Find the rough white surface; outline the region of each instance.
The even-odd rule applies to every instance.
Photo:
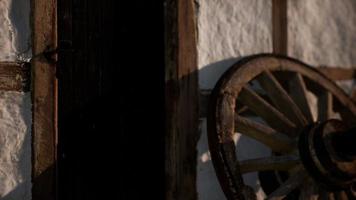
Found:
[[[31,97],[30,93],[11,92],[0,91],[0,200],[30,200],[31,198],[31,132],[32,117],[31,110]],[[30,42],[31,38],[30,23],[30,0],[0,0],[0,62],[9,61],[28,61],[31,56],[31,47]]]
[[[31,200],[31,126],[32,122],[31,111],[31,98],[30,93],[8,92],[0,91],[0,200]]]
[[[30,37],[31,39],[30,22],[30,0],[0,0],[0,61],[24,61],[29,60],[31,54]]]
[[[272,51],[272,43],[271,4],[271,0],[197,0],[198,48],[199,84],[201,89],[212,89],[222,73],[241,57],[247,55]],[[199,199],[204,200],[221,200],[225,199],[215,174],[209,154],[206,135],[206,121],[203,119],[202,128],[202,134],[198,146],[198,169],[197,186]],[[244,159],[262,156],[269,154],[268,150],[261,144],[244,136],[236,135],[237,149],[238,159]],[[262,198],[264,194],[260,189],[259,183],[256,173],[251,173],[244,176],[244,180],[258,191],[258,195]],[[251,148],[244,148],[247,146]]]
[[[200,87],[204,89],[208,89],[213,87],[218,79],[225,70],[240,57],[252,54],[272,51],[271,26],[271,0],[196,0],[197,4],[198,45],[198,53],[199,79]]]
[[[352,0],[298,0],[296,1],[289,1],[288,8],[288,14],[289,54],[294,57],[312,65],[346,66],[356,66],[356,1]]]

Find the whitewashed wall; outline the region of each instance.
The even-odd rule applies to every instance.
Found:
[[[0,200],[31,200],[31,126],[32,122],[31,115],[31,97],[30,93],[16,92],[10,92],[0,91]],[[30,23],[30,0],[0,0],[0,62],[9,61],[29,61],[31,54],[31,49],[30,42],[31,38]]]
[[[212,89],[219,78],[235,61],[244,56],[263,52],[268,53],[272,52],[272,34],[271,11],[272,7],[271,0],[196,0],[196,10],[198,37],[198,49],[199,83],[200,89]],[[356,65],[356,29],[356,0],[289,0],[288,13],[289,55],[313,65],[323,65],[346,66]],[[197,147],[198,151],[197,184],[198,196],[200,200],[221,200],[225,199],[216,177],[209,154],[206,134],[206,119],[201,119],[201,136]],[[268,150],[262,145],[244,136],[236,138],[238,159],[242,160],[255,157],[261,157],[269,154]],[[259,200],[263,197],[256,174],[252,173],[244,177],[245,181],[258,191]],[[349,89],[353,83],[348,82],[345,89]]]

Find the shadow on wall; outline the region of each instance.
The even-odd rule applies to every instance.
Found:
[[[225,197],[218,181],[216,175],[211,159],[208,146],[206,118],[201,118],[200,128],[201,134],[197,147],[198,152],[197,181],[198,199],[211,200],[218,200],[225,199]],[[199,70],[199,77],[200,89],[210,89],[214,88],[216,83],[223,74],[226,71],[235,63],[244,57],[240,57],[238,58],[231,58],[223,60],[207,65]],[[236,136],[236,153],[239,160],[242,160],[263,157],[270,155],[270,150],[265,146],[257,141],[244,135],[238,134]],[[257,193],[258,196],[263,195],[261,189],[260,183],[258,179],[257,173],[248,173],[243,176],[245,183],[253,187]]]
[[[18,185],[14,188],[8,193],[4,196],[0,197],[0,200],[24,200],[31,199],[31,129],[32,119],[30,98],[30,94],[28,92],[24,97],[23,95],[21,102],[19,102],[19,114],[21,117],[20,121],[23,120],[23,122],[18,122],[26,124],[26,131],[21,136],[11,139],[17,139],[22,140],[22,147],[15,153],[19,155],[11,155],[11,162],[18,162],[13,164],[18,167],[9,173],[14,173],[9,176],[16,176],[12,178],[21,183],[13,183]],[[2,152],[5,154],[14,153],[14,152]],[[18,124],[13,124],[13,126],[19,126]],[[18,121],[14,120],[14,123]]]
[[[223,73],[235,63],[241,59],[241,57],[239,58],[230,58],[215,62],[205,66],[199,69],[199,85],[200,89],[212,89]]]
[[[9,11],[9,17],[11,21],[12,25],[12,36],[14,40],[13,43],[13,47],[15,51],[16,49],[17,58],[15,59],[22,60],[26,60],[30,58],[31,56],[31,40],[30,17],[30,1],[22,0],[10,0],[11,3]]]
[[[20,200],[39,199],[46,199],[51,200],[52,198],[52,196],[46,196],[48,197],[41,196],[41,197],[34,195],[32,197],[27,195],[24,195],[24,191],[27,190],[28,190],[28,185],[30,182],[29,180],[20,184],[10,192],[4,196],[0,198],[0,200]],[[53,191],[55,190],[54,185],[48,185],[48,179],[54,176],[54,166],[51,166],[40,175],[34,180],[31,182],[35,182],[41,185],[42,189],[45,187],[53,187]],[[53,194],[48,194],[51,195]]]

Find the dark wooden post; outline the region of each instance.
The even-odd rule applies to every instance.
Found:
[[[198,120],[199,115],[198,102],[198,84],[197,59],[195,29],[196,29],[194,13],[194,5],[193,0],[167,0],[165,9],[166,29],[166,105],[166,144],[165,172],[166,176],[166,199],[170,200],[177,199],[193,200],[197,198],[196,185],[196,174],[197,154],[196,147],[198,139]]]
[[[31,61],[32,69],[32,90],[33,112],[32,163],[33,167],[32,172],[32,177],[33,185],[32,192],[33,200],[54,200],[56,195],[55,185],[56,175],[55,171],[56,161],[57,121],[57,90],[56,65],[50,63],[42,56],[37,56]],[[31,4],[32,16],[32,49],[33,55],[40,55],[47,50],[54,49],[57,47],[57,32],[56,23],[57,19],[56,6],[56,1],[38,0],[32,0]]]
[[[285,55],[289,54],[288,53],[288,38],[287,17],[287,1],[289,0],[273,0],[272,3],[272,27],[273,47],[273,53]]]

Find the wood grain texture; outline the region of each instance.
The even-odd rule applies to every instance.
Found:
[[[288,119],[283,114],[261,97],[255,92],[247,87],[243,87],[243,89],[240,94],[238,101],[242,103],[259,116],[271,126],[271,127],[280,132],[288,135],[293,136],[296,128],[296,125]]]
[[[273,53],[285,55],[289,54],[288,53],[288,37],[287,16],[287,0],[273,0],[272,3],[272,25]]]
[[[261,86],[267,93],[269,97],[272,101],[275,107],[293,122],[299,126],[303,126],[307,124],[306,119],[300,109],[289,95],[282,86],[277,80],[271,72],[266,71],[258,76],[257,79],[259,82]]]
[[[288,170],[297,165],[300,161],[298,157],[293,155],[287,155],[283,156],[274,156],[270,157],[253,159],[245,160],[240,161],[240,172],[243,173],[247,173],[257,171],[278,170]]]
[[[9,91],[22,91],[26,92],[29,91],[30,87],[30,64],[28,63],[3,62],[0,62],[0,90]]]
[[[166,199],[171,200],[177,200],[181,199],[192,200],[197,199],[196,182],[196,167],[197,163],[196,152],[196,147],[199,136],[198,126],[199,118],[199,98],[198,85],[197,60],[195,30],[196,30],[193,0],[167,0],[165,13],[166,35],[166,116],[167,130],[165,139],[166,145],[165,149],[166,155],[165,167],[166,179]]]
[[[349,68],[344,67],[346,66],[341,67],[331,66],[319,66],[317,69],[326,76],[331,79],[336,81],[341,80],[351,80],[356,78],[356,69],[355,67]]]
[[[56,138],[57,128],[56,124],[57,118],[56,108],[57,102],[57,90],[56,69],[54,64],[49,64],[44,57],[37,57],[31,61],[32,69],[32,76],[33,116],[33,127],[32,162],[33,167],[32,172],[33,186],[32,190],[33,200],[51,200],[55,199],[56,192],[55,188],[56,172]],[[49,49],[54,49],[57,47],[56,12],[57,1],[35,0],[31,1],[32,18],[32,51],[34,55],[39,55],[43,52]]]
[[[303,94],[305,94],[307,89],[303,80],[303,79],[299,73],[298,77],[292,77],[292,79],[288,80],[291,93],[290,94],[295,102],[299,107],[309,122],[313,121],[310,110],[307,105],[307,100]],[[350,69],[346,69],[342,67],[328,66],[320,66],[315,68],[330,79],[334,81],[352,80],[356,78],[356,69],[354,68]],[[206,117],[207,113],[207,109],[210,96],[211,90],[205,90],[200,92],[200,117]],[[352,95],[352,97],[356,103],[356,90]]]
[[[267,199],[270,200],[281,200],[285,197],[292,191],[300,186],[303,182],[307,176],[307,173],[301,169],[294,174],[291,175],[279,188],[269,195]]]
[[[269,147],[274,151],[272,152],[281,152],[283,153],[292,151],[296,146],[295,142],[287,136],[284,134],[279,133],[273,129],[267,126],[249,119],[244,117],[239,116],[235,116],[235,123],[236,131],[243,134],[248,136],[264,144]]]
[[[313,118],[309,102],[308,101],[307,95],[307,91],[305,83],[301,74],[297,73],[293,74],[288,83],[289,88],[290,92],[290,95],[294,101],[298,106],[303,113],[308,122],[311,123],[314,121]]]

